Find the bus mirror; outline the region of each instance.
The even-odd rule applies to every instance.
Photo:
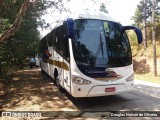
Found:
[[[142,42],[143,38],[142,37],[142,33],[140,29],[133,26],[123,26],[122,29],[122,33],[126,30],[134,30],[137,36],[138,42],[140,45]]]
[[[67,36],[72,39],[75,37],[74,25],[75,27],[74,20],[72,18],[68,18],[66,22],[67,28]]]

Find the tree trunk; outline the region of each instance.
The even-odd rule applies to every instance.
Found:
[[[144,0],[143,3],[143,31],[144,45],[144,49],[146,53],[147,47],[147,43],[146,30],[146,0]]]
[[[152,12],[152,35],[153,49],[153,53],[154,61],[153,59],[154,65],[154,76],[157,76],[157,65],[156,52],[156,45],[155,32],[155,0],[152,0],[152,7],[153,5]]]
[[[24,0],[24,2],[21,7],[18,14],[17,15],[17,16],[14,22],[10,27],[11,28],[9,28],[1,34],[0,35],[0,42],[4,41],[6,39],[15,34],[15,33],[18,29],[25,14],[27,9],[28,9],[28,8],[30,4],[30,0]]]

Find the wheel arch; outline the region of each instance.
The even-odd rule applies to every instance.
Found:
[[[54,70],[54,80],[58,75],[58,69],[56,67]]]

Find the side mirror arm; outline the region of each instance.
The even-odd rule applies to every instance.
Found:
[[[133,26],[123,26],[122,28],[122,32],[123,34],[125,30],[134,30],[135,34],[136,33],[139,45],[140,44],[141,44],[143,40],[142,33],[140,29]]]

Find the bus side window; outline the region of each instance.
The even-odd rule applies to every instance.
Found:
[[[64,45],[64,56],[67,58],[69,58],[69,42],[67,37],[64,37],[64,43],[63,41]]]
[[[54,36],[53,40],[54,38],[53,42],[54,46],[56,49],[57,51],[58,49],[58,53],[64,57],[65,60],[66,58],[66,61],[69,57],[69,52],[68,39],[66,35],[66,30],[64,29],[66,29],[64,25],[61,25],[63,26],[59,26],[57,29],[56,27]]]
[[[64,26],[66,25],[63,25],[59,27],[60,38],[61,50],[63,57],[67,60],[69,57],[69,52],[68,39],[66,35],[67,31],[66,29],[68,29]]]
[[[55,30],[54,41],[53,39],[54,43],[53,41],[54,47],[57,51],[58,47],[58,37],[57,39],[58,34],[57,27]]]
[[[53,32],[51,32],[49,37],[48,40],[48,45],[49,47],[53,45],[53,34],[52,36]]]
[[[58,47],[57,48],[62,56],[63,52],[62,50],[63,50],[62,38],[62,34],[61,27],[62,26],[58,27],[58,32],[56,42],[57,40],[57,45]]]
[[[62,40],[63,48],[63,54],[66,59],[69,60],[69,43],[67,35],[66,37],[67,31],[67,29],[65,25],[62,25],[62,38],[63,42]]]
[[[54,41],[55,33],[53,29],[52,35],[51,33],[53,44],[52,42],[53,49],[54,47]]]
[[[41,41],[40,48],[40,53],[42,54],[42,58],[45,59],[47,58],[45,54],[45,50],[49,49],[48,48],[47,44],[47,40],[45,36]]]

